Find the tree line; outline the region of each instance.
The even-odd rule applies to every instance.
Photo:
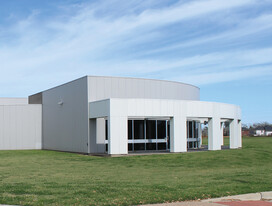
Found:
[[[259,130],[272,131],[272,124],[271,124],[267,122],[262,122],[260,123],[246,124],[242,124],[242,132],[247,131],[247,135],[252,136],[254,136],[256,132],[256,130]],[[224,126],[223,132],[224,136],[229,136],[229,122],[225,122],[223,126]],[[205,125],[202,130],[202,134],[203,136],[207,136],[208,134],[208,129],[207,125]],[[246,133],[245,134],[246,136]]]
[[[260,123],[246,124],[242,124],[242,131],[249,131],[249,135],[254,135],[257,129],[258,130],[272,131],[272,124],[271,124],[267,122],[262,122]]]

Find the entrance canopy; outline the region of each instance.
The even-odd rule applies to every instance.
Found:
[[[128,120],[130,119],[149,118],[169,120],[170,126],[170,152],[187,152],[187,121],[194,120],[202,121],[207,119],[209,128],[208,137],[208,150],[220,150],[221,148],[223,136],[222,123],[227,120],[230,121],[230,148],[237,148],[241,147],[241,111],[239,106],[227,104],[210,102],[176,100],[154,99],[120,99],[114,98],[91,102],[89,104],[89,110],[90,128],[96,128],[93,124],[97,124],[97,119],[106,118],[108,127],[107,130],[108,154],[128,154],[128,127]],[[93,137],[97,134],[95,129],[89,129],[91,139]]]

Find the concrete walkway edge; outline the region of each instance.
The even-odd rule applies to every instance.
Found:
[[[266,192],[262,192],[245,194],[239,195],[229,196],[217,198],[208,199],[196,201],[191,201],[177,202],[169,203],[151,204],[145,206],[223,206],[222,202],[226,202],[245,201],[252,201],[271,202],[272,205],[272,191],[268,191]]]
[[[272,191],[270,191],[266,192],[253,193],[238,195],[232,196],[228,196],[224,197],[216,198],[201,200],[201,202],[214,202],[231,201],[256,201],[261,200],[268,201],[272,201]]]

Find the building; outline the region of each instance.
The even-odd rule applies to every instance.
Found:
[[[258,128],[255,132],[255,136],[265,136],[265,132],[266,134],[265,130],[259,129]]]
[[[272,131],[266,131],[266,136],[272,136]]]
[[[17,124],[10,127],[8,123],[0,126],[6,131],[5,135],[0,134],[0,140],[8,142],[4,148],[0,144],[0,149],[43,149],[74,152],[94,154],[105,153],[112,155],[119,154],[127,154],[131,152],[167,151],[172,152],[186,152],[188,148],[201,148],[201,124],[208,122],[208,150],[220,150],[223,143],[223,123],[228,121],[230,129],[230,149],[242,147],[241,136],[241,112],[240,107],[229,104],[199,101],[200,91],[198,87],[178,82],[133,78],[85,76],[81,78],[30,96],[26,104],[25,99],[15,102],[15,106],[10,105],[11,99],[7,100],[8,106],[0,105],[0,113],[4,122],[16,120]],[[25,141],[30,145],[26,148],[20,144]],[[19,131],[24,128],[28,128],[23,134]],[[22,115],[18,116],[16,111],[22,111]],[[10,112],[8,116],[6,109]]]
[[[42,145],[41,146],[42,116],[42,104],[33,105],[35,104],[28,104],[28,98],[0,98],[0,150],[6,150],[29,149],[41,149]]]
[[[243,130],[242,128],[242,136],[250,136],[250,130],[248,129],[244,130],[246,129]]]
[[[255,135],[253,136],[272,136],[272,127],[268,125],[264,125],[266,126],[257,126],[255,130]]]

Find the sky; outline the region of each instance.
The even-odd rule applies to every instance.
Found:
[[[200,100],[205,101],[221,102],[240,105],[242,111],[242,121],[247,124],[257,122],[272,122],[272,0],[147,0],[92,0],[88,1],[70,0],[0,0],[0,97],[26,97],[30,95],[86,75],[135,77],[179,81],[195,85],[200,88]]]

